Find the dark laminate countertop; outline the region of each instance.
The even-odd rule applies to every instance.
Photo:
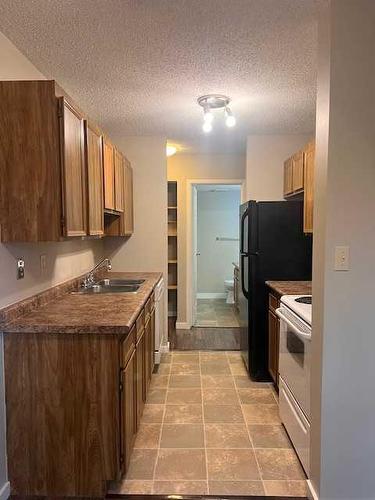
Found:
[[[161,277],[162,273],[129,273],[111,272],[104,275],[106,277],[129,279],[146,279],[136,294],[128,293],[106,294],[75,294],[67,293],[3,326],[1,330],[5,333],[72,333],[123,334],[128,332],[146,301],[150,295],[154,287]]]
[[[278,294],[281,295],[310,295],[312,292],[312,285],[311,281],[266,281],[266,285]]]

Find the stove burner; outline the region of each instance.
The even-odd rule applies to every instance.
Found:
[[[304,304],[308,304],[311,305],[312,303],[312,297],[310,296],[302,296],[304,297],[300,297],[294,300],[296,301],[296,302]]]

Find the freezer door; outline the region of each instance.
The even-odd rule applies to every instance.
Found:
[[[242,254],[247,254],[248,252],[248,221],[249,205],[248,201],[240,206],[240,222],[239,220],[240,226],[240,257],[241,255]]]

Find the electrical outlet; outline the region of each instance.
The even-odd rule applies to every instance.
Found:
[[[349,271],[350,267],[349,256],[349,247],[347,246],[339,246],[335,247],[335,264],[334,269],[337,271]]]
[[[47,258],[46,254],[41,254],[40,257],[40,271],[42,275],[45,274],[45,273],[47,269]]]
[[[44,253],[42,253],[40,257],[40,274],[45,274],[45,273],[47,270],[47,255]]]
[[[19,280],[24,278],[25,270],[25,263],[23,258],[18,258],[17,261],[17,280]]]

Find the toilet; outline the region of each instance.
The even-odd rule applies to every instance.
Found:
[[[224,288],[227,295],[226,299],[226,303],[229,304],[234,304],[234,279],[229,279],[224,281]]]

